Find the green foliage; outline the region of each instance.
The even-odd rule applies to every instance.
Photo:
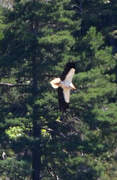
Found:
[[[14,158],[8,158],[8,159],[3,161],[2,159],[0,162],[0,172],[1,174],[10,178],[16,178],[20,180],[24,180],[27,175],[28,177],[31,172],[30,167],[28,164],[29,163],[27,163],[22,160],[19,161]]]
[[[32,153],[34,149],[38,150],[38,156],[41,160],[40,175],[45,180],[59,179],[84,180],[97,180],[98,178],[102,180],[112,180],[116,179],[116,153],[117,139],[116,135],[117,125],[116,121],[117,117],[116,107],[117,103],[117,77],[116,72],[117,68],[116,59],[116,15],[115,11],[117,5],[116,1],[96,0],[78,2],[69,0],[41,1],[25,1],[19,0],[14,2],[13,9],[0,9],[0,81],[0,92],[2,95],[0,99],[0,131],[1,129],[0,144],[1,148],[0,155],[4,150],[7,155],[7,159],[0,161],[0,169],[2,175],[15,179],[22,180],[30,176],[33,170],[31,166],[33,160]],[[53,78],[59,76],[62,72],[65,64],[70,61],[76,62],[76,73],[73,81],[78,90],[71,92],[70,110],[64,115],[59,112],[57,97],[57,92],[51,88],[49,81]],[[107,18],[112,20],[107,22]]]

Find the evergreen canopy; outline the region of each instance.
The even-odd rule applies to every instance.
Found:
[[[99,178],[102,180],[115,180],[117,171],[116,168],[116,158],[117,144],[116,140],[117,118],[117,113],[116,109],[117,101],[117,77],[116,72],[117,68],[116,59],[117,61],[116,46],[116,12],[117,2],[113,0],[109,1],[103,0],[98,1],[94,0],[83,1],[67,0],[44,1],[40,0],[15,0],[11,9],[0,7],[0,91],[1,95],[0,100],[0,128],[1,132],[0,139],[0,154],[5,151],[7,158],[3,160],[1,155],[0,166],[1,178],[9,177],[11,179],[23,180],[27,178],[34,180],[50,180],[54,179],[69,180],[96,180]],[[76,73],[74,77],[74,81],[77,88],[71,95],[71,101],[69,111],[63,114],[59,111],[57,93],[51,88],[49,83],[53,78],[61,74],[66,63],[71,61],[76,63]]]

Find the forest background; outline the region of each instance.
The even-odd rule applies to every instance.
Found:
[[[2,180],[7,177],[11,180],[80,180],[117,180],[117,1],[115,0],[20,0],[15,0],[14,2],[9,0],[0,1],[1,5],[0,10],[0,101],[0,175]],[[71,98],[69,111],[64,116],[59,112],[57,92],[51,88],[49,81],[61,74],[65,65],[68,61],[72,61],[76,63],[76,72],[73,81],[78,90],[71,93]],[[4,151],[6,154],[5,158],[2,156]]]

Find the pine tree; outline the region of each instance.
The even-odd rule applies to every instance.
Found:
[[[44,1],[24,1],[16,0],[12,10],[4,10],[6,19],[0,26],[1,31],[0,38],[0,74],[1,80],[0,85],[0,89],[2,96],[0,102],[1,107],[0,112],[1,121],[0,122],[0,127],[2,134],[0,137],[2,146],[1,153],[6,149],[7,159],[0,161],[1,173],[12,178],[23,179],[32,173],[32,179],[54,179],[93,180],[99,178],[104,179],[108,179],[117,171],[113,168],[116,164],[116,134],[116,104],[117,100],[116,85],[117,80],[116,71],[116,54],[114,54],[112,47],[109,47],[107,36],[109,31],[109,37],[116,39],[116,34],[110,33],[110,30],[105,22],[108,13],[109,18],[114,17],[113,26],[116,25],[116,16],[115,12],[116,2],[112,1],[108,3],[104,0],[97,1],[93,0],[89,1],[70,1],[66,0]],[[59,76],[63,70],[64,66],[68,61],[72,61],[77,62],[77,67],[76,74],[74,79],[77,90],[71,96],[70,110],[65,115],[62,122],[58,106],[57,97],[57,92],[52,89],[48,82],[54,77]]]
[[[80,151],[84,154],[82,158],[81,163],[84,159],[84,167],[82,163],[82,168],[87,169],[86,163],[88,165],[92,173],[95,169],[94,162],[97,161],[96,165],[99,171],[100,166],[105,168],[105,169],[102,168],[105,178],[106,170],[107,163],[104,163],[104,157],[107,161],[109,155],[111,156],[114,151],[115,147],[113,143],[117,144],[116,143],[116,136],[114,133],[114,128],[116,128],[116,76],[113,70],[116,66],[116,60],[112,53],[112,47],[105,46],[104,42],[104,38],[100,32],[97,32],[95,27],[91,27],[87,32],[85,36],[81,40],[79,44],[78,42],[77,48],[80,52],[79,68],[79,72],[75,79],[78,89],[77,93],[72,96],[75,106],[71,107],[76,111],[75,112],[83,122],[82,132],[83,134],[83,141],[80,146]],[[96,171],[93,176],[89,178],[91,179],[96,178]],[[86,162],[86,158],[90,159],[90,163]],[[109,138],[111,142],[109,144]],[[91,172],[88,173],[88,170],[86,170],[88,174]],[[87,177],[83,177],[84,179]],[[108,166],[109,168],[109,163]]]
[[[62,72],[65,64],[70,60],[76,60],[72,52],[75,41],[72,33],[79,28],[79,22],[75,20],[73,22],[74,12],[69,5],[70,1],[65,0],[61,1],[56,0],[55,2],[51,1],[47,2],[43,1],[15,1],[13,9],[5,13],[7,26],[4,32],[4,37],[1,41],[1,51],[2,55],[0,61],[2,66],[1,70],[2,72],[6,71],[6,76],[1,79],[2,91],[4,86],[8,89],[5,93],[7,100],[3,100],[3,104],[7,103],[6,107],[2,109],[4,120],[4,131],[9,137],[9,145],[13,150],[17,156],[16,160],[22,158],[27,162],[26,155],[29,161],[30,154],[28,155],[27,149],[32,152],[32,179],[37,180],[41,179],[42,176],[53,176],[57,177],[57,167],[54,171],[54,164],[60,163],[60,155],[63,148],[60,144],[63,139],[65,133],[64,131],[65,125],[57,120],[59,117],[57,102],[57,98],[55,98],[55,94],[48,92],[49,81],[52,76],[56,74],[57,75]],[[56,155],[56,162],[52,161],[53,155],[51,157],[51,153]],[[58,141],[57,146],[52,144]],[[19,136],[13,137],[17,132]],[[66,124],[69,132],[70,127]],[[25,155],[20,157],[21,152]],[[47,152],[51,152],[48,156]],[[55,151],[56,147],[58,151]],[[49,89],[51,92],[51,87]]]

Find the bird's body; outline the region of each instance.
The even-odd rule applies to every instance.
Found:
[[[75,72],[75,67],[74,63],[67,63],[65,68],[60,78],[54,78],[51,82],[50,80],[50,84],[51,84],[53,88],[57,89],[58,88],[59,105],[61,111],[65,111],[66,109],[67,107],[68,109],[68,105],[70,101],[70,92],[71,90],[75,90],[76,89],[72,82],[72,79]]]

